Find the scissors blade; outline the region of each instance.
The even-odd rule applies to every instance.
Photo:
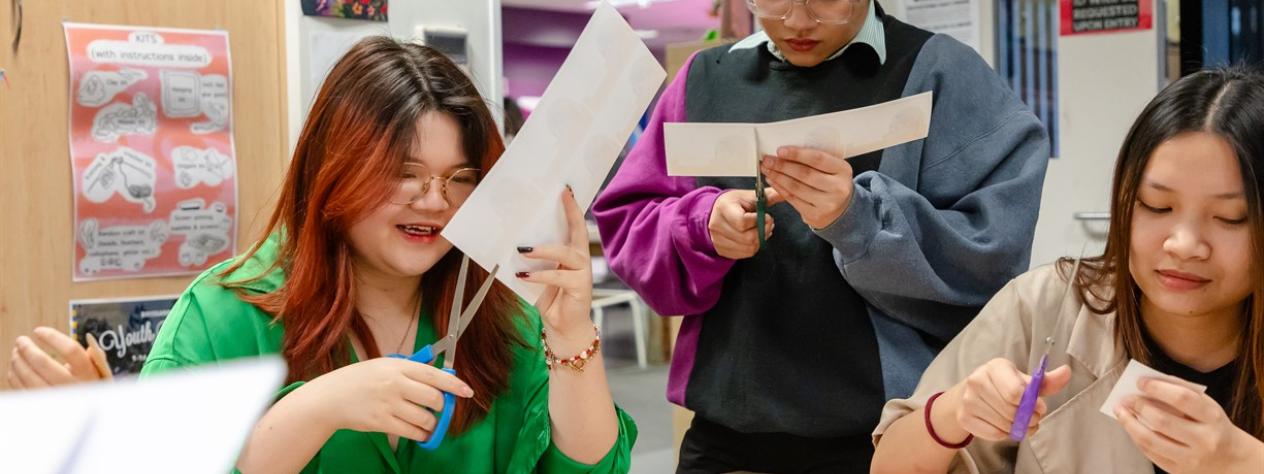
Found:
[[[465,332],[479,307],[496,280],[495,276],[499,268],[499,263],[492,268],[487,280],[482,284],[462,314],[461,318],[459,336]]]
[[[764,232],[765,218],[767,203],[764,178],[760,169],[760,160],[756,159],[756,181],[755,185],[756,205],[756,230],[758,239],[759,249],[764,249],[766,242]]]
[[[462,310],[462,303],[465,283],[468,271],[468,257],[464,257],[458,274],[452,305],[450,309],[446,334],[440,339],[431,345],[432,361],[436,361],[440,353],[446,353],[445,360],[445,367],[452,358],[452,351],[455,347],[459,332],[459,320]]]
[[[1084,253],[1086,249],[1087,243],[1086,241],[1080,252],[1080,256],[1076,260],[1073,266],[1072,271],[1068,279],[1068,283],[1059,301],[1064,302],[1075,286],[1075,280],[1082,262]]]
[[[478,310],[490,289],[496,280],[496,275],[499,268],[499,263],[493,267],[486,280],[485,280],[469,303],[464,309],[460,315],[459,322],[454,324],[456,330],[449,336],[452,342],[449,348],[444,363],[444,367],[450,369],[455,360],[459,339],[468,327]]]
[[[456,336],[459,332],[458,328],[460,315],[462,311],[462,307],[464,296],[464,288],[468,274],[469,258],[463,256],[457,279],[455,291],[450,311],[447,329],[447,337],[451,337]]]

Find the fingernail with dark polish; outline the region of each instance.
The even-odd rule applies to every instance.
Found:
[[[515,275],[518,278],[525,278],[529,277],[529,272],[516,272]]]
[[[533,247],[529,246],[518,246],[517,249],[518,252],[523,254],[532,252],[533,251]]]

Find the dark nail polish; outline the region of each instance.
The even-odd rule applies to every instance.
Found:
[[[529,246],[518,246],[517,249],[518,252],[523,254],[532,252],[533,251],[533,247]]]
[[[573,196],[574,194],[573,189],[568,183],[566,186],[567,191]]]
[[[517,272],[516,271],[515,276],[519,278],[526,278],[529,276],[529,272]]]

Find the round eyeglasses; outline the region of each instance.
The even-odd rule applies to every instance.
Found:
[[[480,179],[481,170],[477,168],[461,168],[454,170],[446,176],[433,176],[425,165],[417,162],[403,163],[395,192],[390,199],[390,203],[405,205],[411,204],[422,198],[430,189],[431,182],[436,179],[440,179],[440,194],[449,205],[456,205],[462,203],[472,193]]]
[[[794,5],[803,4],[811,18],[819,24],[840,25],[849,23],[855,10],[855,5],[861,0],[746,0],[747,5],[752,14],[761,18],[785,21],[792,15]]]

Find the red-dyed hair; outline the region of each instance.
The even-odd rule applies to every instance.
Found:
[[[489,170],[505,149],[490,111],[469,78],[451,61],[435,49],[382,37],[362,39],[333,67],[316,97],[301,134],[278,203],[263,236],[279,231],[284,239],[274,267],[284,270],[287,279],[277,291],[254,295],[241,286],[251,280],[222,283],[275,318],[285,327],[282,354],[289,366],[289,381],[308,380],[350,363],[348,335],[354,335],[371,359],[382,355],[363,318],[354,308],[355,282],[349,232],[354,223],[387,202],[395,180],[418,139],[418,122],[425,113],[447,113],[459,122],[465,156],[483,170]],[[475,391],[474,403],[459,404],[452,425],[457,433],[485,415],[495,397],[507,387],[514,344],[524,345],[513,320],[523,311],[517,298],[506,286],[496,282],[462,339],[455,367],[462,379]],[[451,305],[461,253],[454,248],[423,275],[421,286],[423,307],[429,315],[446,315]],[[466,302],[489,274],[473,264],[466,287]],[[225,277],[238,269],[261,246],[263,239],[224,273]],[[447,317],[431,317],[437,335],[446,333]]]

